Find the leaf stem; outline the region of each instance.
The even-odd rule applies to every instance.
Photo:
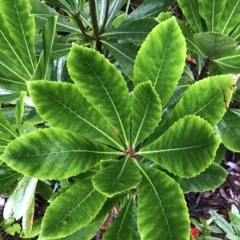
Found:
[[[95,0],[88,0],[90,12],[91,19],[92,23],[93,31],[94,36],[93,36],[96,41],[96,50],[100,52],[101,54],[102,50],[102,43],[100,41],[99,35],[100,35],[98,23],[97,18],[96,9]]]

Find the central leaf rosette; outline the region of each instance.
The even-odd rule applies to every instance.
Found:
[[[230,100],[232,92],[230,87],[233,83],[232,76],[228,75],[209,78],[196,83],[188,88],[174,109],[166,116],[162,117],[163,110],[167,107],[169,99],[173,94],[184,68],[186,53],[186,43],[175,18],[171,18],[156,26],[148,36],[139,50],[134,67],[134,89],[131,97],[125,80],[118,70],[102,55],[94,50],[86,48],[73,44],[68,60],[68,72],[75,84],[47,81],[29,81],[27,84],[30,95],[40,116],[50,124],[50,128],[26,134],[10,143],[2,156],[3,160],[12,168],[26,175],[41,179],[61,179],[75,176],[81,173],[93,170],[96,172],[90,181],[86,180],[73,185],[70,189],[60,195],[49,207],[43,221],[41,237],[50,238],[58,238],[66,236],[74,232],[83,225],[74,224],[75,219],[82,221],[75,210],[81,211],[90,210],[95,196],[99,199],[94,212],[84,223],[86,225],[92,221],[105,202],[106,197],[110,198],[124,194],[132,194],[132,189],[137,189],[138,199],[138,223],[139,231],[143,239],[171,239],[186,240],[189,235],[189,223],[187,209],[181,189],[176,179],[193,177],[199,174],[212,165],[215,154],[221,141],[214,133],[213,128],[225,113],[226,107]],[[57,210],[58,205],[68,203],[68,195],[76,196],[82,204],[78,203],[61,214]],[[74,225],[64,234],[64,224],[68,220]],[[129,204],[125,209],[127,216],[134,201],[130,198]],[[151,213],[156,213],[154,220],[148,223],[148,216],[152,218]],[[159,233],[155,234],[155,229],[159,229]],[[181,217],[181,225],[177,222]],[[170,176],[176,175],[174,179]],[[81,194],[86,194],[86,198]]]

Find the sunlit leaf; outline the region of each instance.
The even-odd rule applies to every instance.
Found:
[[[151,80],[154,88],[159,95],[163,106],[165,106],[173,91],[182,73],[185,64],[186,52],[186,44],[184,38],[178,25],[174,17],[161,23],[153,29],[144,42],[141,47],[139,51],[135,62],[134,75],[134,81],[135,87],[138,83],[145,82]],[[171,66],[171,71],[169,71],[169,66]],[[174,56],[171,55],[174,51]]]
[[[132,97],[132,144],[134,148],[147,137],[152,133],[157,126],[160,120],[162,111],[161,106],[161,102],[155,90],[154,90],[150,81],[144,83],[138,84],[135,88]]]
[[[139,151],[139,155],[141,155],[155,162],[172,173],[178,176],[183,177],[192,177],[206,169],[210,165],[214,158],[217,149],[220,143],[220,139],[216,137],[213,131],[211,126],[204,120],[199,117],[190,115],[185,117],[181,119],[175,123],[160,137],[155,141],[147,146],[143,148]]]
[[[9,144],[1,158],[3,160],[12,168],[26,175],[32,176],[41,179],[64,179],[76,175],[81,172],[83,172],[99,164],[100,159],[105,158],[109,159],[115,155],[120,155],[117,151],[100,144],[81,137],[77,134],[62,129],[50,128],[33,132],[22,136],[13,141]]]
[[[151,141],[157,138],[165,131],[175,122],[181,118],[189,114],[199,116],[203,118],[209,122],[211,126],[215,126],[223,116],[225,113],[231,100],[232,94],[233,92],[232,87],[236,82],[233,75],[221,75],[207,78],[202,80],[195,83],[189,87],[175,107],[169,115],[167,119],[162,122],[159,127],[154,133],[151,137]],[[211,89],[211,91],[208,90]]]
[[[67,236],[73,233],[82,227],[88,224],[96,215],[99,212],[107,197],[103,195],[93,188],[90,180],[83,180],[75,184],[65,192],[55,199],[48,208],[45,214],[43,219],[42,228],[40,236],[42,238],[49,238],[53,239]]]
[[[116,132],[126,145],[129,146],[130,122],[130,106],[129,95],[126,83],[121,75],[115,67],[102,55],[96,51],[91,49],[78,46],[74,44],[70,52],[68,60],[68,69],[71,77],[83,95],[103,116],[112,126]]]
[[[119,142],[119,140],[112,130],[110,125],[103,118],[83,96],[79,90],[75,85],[66,83],[61,83],[46,81],[32,81],[28,82],[28,86],[30,94],[35,104],[37,110],[41,117],[42,117],[52,125],[52,126],[70,130],[88,138],[95,139],[102,142],[118,147],[119,149],[123,149]]]
[[[177,239],[180,240],[184,240],[188,239],[189,233],[189,220],[187,208],[182,192],[178,184],[171,178],[166,174],[158,170],[141,164],[142,165],[137,164],[140,169],[142,177],[142,180],[138,187],[138,225],[140,234],[142,239],[149,239],[153,240],[166,239],[173,240]],[[181,224],[179,224],[179,219],[181,219]]]
[[[140,177],[141,177],[138,171],[138,170],[130,158],[126,158],[119,161],[118,161],[105,168],[98,173],[93,177],[93,183],[96,189],[100,192],[107,195],[109,197],[111,197],[117,194],[128,190],[137,186],[137,185],[140,181]]]

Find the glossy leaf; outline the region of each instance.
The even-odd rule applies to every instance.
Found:
[[[232,55],[236,49],[237,44],[233,39],[226,35],[219,33],[207,32],[203,32],[205,33],[199,33],[194,35],[194,40],[199,49],[207,56],[214,57],[220,57]]]
[[[184,240],[188,239],[189,233],[189,220],[187,208],[182,192],[178,184],[171,178],[166,174],[156,169],[140,164],[142,165],[137,164],[140,169],[142,177],[142,180],[138,187],[138,225],[140,234],[142,239],[149,239],[153,240],[166,239],[173,240],[177,239],[180,240]],[[181,219],[181,224],[179,224],[179,219]]]
[[[129,22],[134,21],[140,19],[151,17],[157,17],[160,12],[167,10],[169,6],[175,2],[174,0],[167,0],[163,1],[155,0],[149,0],[145,1],[133,11],[131,13],[127,18],[125,21],[125,22]]]
[[[179,183],[184,193],[191,192],[202,192],[215,189],[216,188],[222,184],[225,180],[228,174],[228,172],[223,168],[217,164],[213,163],[211,165],[198,175],[194,177],[190,178],[182,178],[180,182]]]
[[[202,0],[202,3],[204,14],[205,19],[208,30],[212,32],[217,32],[218,30],[218,24],[221,19],[223,11],[224,11],[227,0],[223,0],[219,1],[215,0],[210,1],[206,0]],[[223,47],[225,46],[223,45],[222,45]],[[229,5],[229,2],[228,3]]]
[[[149,19],[141,19],[124,24],[120,25],[120,27],[108,30],[105,31],[101,36],[103,39],[110,38],[121,40],[135,44],[142,44],[142,43],[145,39],[151,30],[158,24],[157,21],[151,18],[147,18]]]
[[[239,14],[240,8],[240,4],[239,0],[231,0],[231,1],[226,3],[223,13],[218,25],[218,31],[220,32],[228,35],[239,23],[238,12]]]
[[[130,45],[125,45],[111,41],[110,40],[106,41],[101,40],[101,41],[103,44],[111,53],[121,66],[125,74],[131,79],[133,79],[133,76],[134,64],[137,53],[139,51],[139,47],[138,46]]]
[[[19,62],[24,69],[28,77],[31,77],[36,65],[36,61],[34,43],[35,27],[34,18],[29,15],[29,10],[30,6],[27,0],[12,0],[10,9],[8,1],[1,1],[1,14],[11,37],[10,42],[8,42],[8,38],[4,40],[14,53]],[[14,45],[9,46],[9,45],[14,42]],[[5,37],[4,32],[2,37]],[[7,34],[6,37],[10,37]]]
[[[103,239],[103,240],[122,239],[131,239],[132,235],[132,225],[133,205],[133,198],[131,197],[125,204],[121,209],[117,216],[113,221],[109,227],[104,234]]]
[[[70,130],[88,138],[95,139],[101,142],[109,144],[117,147],[122,150],[122,147],[117,140],[119,140],[114,134],[110,126],[103,118],[83,96],[75,85],[67,83],[61,83],[45,81],[32,81],[28,82],[28,86],[30,94],[35,104],[37,110],[41,117],[48,121],[52,126]]]
[[[162,111],[161,102],[155,90],[154,90],[150,81],[148,81],[137,85],[134,90],[132,97],[132,144],[133,148],[134,148],[153,132],[157,126],[160,120]]]
[[[58,14],[54,9],[42,2],[33,0],[29,0],[29,2],[31,6],[30,15],[33,15],[35,18],[37,31],[43,28],[45,24],[48,20],[50,18],[53,16],[58,16],[56,29],[58,30],[56,31],[71,32],[76,32],[81,33],[80,29],[72,23],[66,19],[65,18],[65,17]]]
[[[20,96],[17,102],[15,112],[16,124],[17,122],[18,131],[19,135],[22,135],[22,120],[24,112],[24,102],[27,92],[23,91],[20,94]]]
[[[239,152],[240,150],[240,146],[239,142],[240,136],[240,118],[237,114],[230,110],[228,110],[223,117],[219,122],[215,128],[216,133],[220,136],[224,145],[229,149],[235,152]]]
[[[163,106],[165,106],[173,91],[183,71],[184,66],[185,62],[186,52],[186,44],[184,38],[178,25],[174,17],[161,23],[153,29],[144,42],[141,47],[139,51],[135,62],[134,75],[134,83],[135,87],[138,83],[145,82],[151,80],[154,88],[158,94],[161,100]],[[170,57],[174,51],[174,56]],[[171,66],[171,71],[169,71],[169,66]]]
[[[121,75],[115,67],[102,55],[96,51],[91,49],[81,47],[74,44],[69,55],[68,62],[68,68],[70,76],[86,99],[98,110],[114,129],[119,136],[128,147],[129,145],[130,121],[130,106],[129,95],[126,83]]]
[[[216,76],[207,78],[197,82],[190,86],[183,96],[169,115],[169,116],[160,126],[154,133],[151,139],[154,140],[170,127],[173,123],[187,115],[195,115],[205,119],[211,126],[215,126],[223,116],[225,113],[231,100],[233,90],[230,88],[236,83],[233,75],[224,75],[220,76]],[[208,90],[211,89],[211,91]]]
[[[111,1],[104,0],[100,1],[95,1],[97,12],[96,10],[98,22],[99,26],[102,31],[107,28],[107,27],[121,10],[122,6],[124,5],[126,1],[124,0],[117,0]],[[109,5],[109,6],[106,5],[110,4]]]
[[[102,206],[106,200],[106,196],[103,195],[93,188],[90,180],[84,180],[75,184],[69,189],[58,197],[51,203],[46,212],[43,219],[42,228],[40,236],[42,238],[49,238],[54,239],[64,237],[69,235],[73,233],[82,227],[86,226],[96,215],[100,210]],[[74,199],[74,201],[71,200]]]
[[[140,177],[141,177],[136,167],[130,158],[125,158],[125,159],[112,164],[106,168],[105,168],[98,173],[93,177],[93,184],[96,189],[100,192],[108,196],[109,197],[111,197],[117,194],[128,190],[137,186],[140,181]]]
[[[183,177],[192,177],[201,172],[210,165],[214,158],[217,149],[220,143],[220,139],[216,137],[213,131],[211,126],[206,121],[199,117],[189,115],[191,116],[186,116],[175,123],[160,137],[155,141],[147,146],[143,148],[139,151],[139,155],[143,156],[155,162],[172,173],[178,176]]]
[[[221,67],[224,71],[225,72],[235,73],[239,73],[240,71],[240,50],[236,50],[233,54],[229,56],[223,57],[216,59],[214,59],[214,62]]]
[[[81,172],[84,172],[92,167],[97,166],[101,158],[107,158],[107,159],[120,154],[112,149],[98,143],[81,137],[77,134],[62,129],[50,128],[30,133],[18,138],[9,144],[1,158],[3,160],[12,168],[26,175],[35,177],[41,179],[64,179],[76,175]]]
[[[24,176],[19,182],[15,190],[11,193],[4,209],[4,213],[3,214],[5,219],[9,219],[14,218],[18,220],[27,213],[28,210],[32,203],[32,199],[34,198],[34,194],[36,186],[38,180],[34,178],[31,178],[27,176]]]
[[[201,32],[203,31],[201,23],[201,20],[199,12],[199,7],[198,0],[178,0],[178,3],[180,7],[183,12],[184,15],[194,31],[195,32]]]
[[[0,164],[0,194],[2,194],[6,193],[9,188],[20,178],[21,174],[20,174],[7,166],[7,165],[2,164],[1,166]]]

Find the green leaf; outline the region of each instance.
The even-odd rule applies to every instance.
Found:
[[[50,123],[52,126],[70,130],[79,134],[82,136],[93,139],[96,139],[101,142],[111,145],[115,146],[120,149],[124,148],[118,143],[119,140],[112,130],[110,124],[107,123],[103,118],[83,96],[79,90],[75,85],[67,83],[61,83],[45,81],[32,81],[28,83],[29,91],[38,112],[40,116]]]
[[[228,174],[228,172],[223,168],[217,164],[213,163],[210,166],[198,175],[194,177],[190,178],[182,178],[179,183],[184,193],[189,192],[202,192],[215,189],[217,187],[221,185],[225,180]]]
[[[134,148],[153,132],[157,126],[161,118],[162,109],[161,106],[161,102],[155,90],[154,90],[150,81],[144,83],[138,84],[135,88],[132,97],[132,144],[133,148]]]
[[[95,1],[96,7],[96,11],[99,27],[101,31],[102,33],[112,21],[121,11],[122,6],[124,5],[126,1],[124,0],[117,0],[111,1],[104,0],[100,1]]]
[[[81,47],[74,44],[70,52],[68,60],[68,67],[69,73],[73,80],[84,96],[103,116],[112,126],[122,139],[127,146],[129,146],[130,122],[130,106],[129,95],[126,83],[121,75],[115,67],[97,51],[90,49]]]
[[[106,168],[105,168],[98,173],[93,177],[93,184],[98,191],[108,196],[109,197],[111,197],[117,194],[128,190],[137,186],[140,181],[141,176],[140,175],[136,167],[133,163],[131,159],[127,157],[125,159],[112,164]]]
[[[37,31],[43,28],[45,24],[48,20],[50,18],[53,16],[58,16],[57,23],[57,27],[56,25],[57,31],[70,32],[76,32],[81,33],[80,29],[69,21],[67,20],[65,16],[62,16],[57,13],[54,9],[42,2],[33,0],[29,0],[29,2],[31,6],[30,15],[33,15],[35,18]]]
[[[42,219],[43,218],[39,218],[33,221],[32,230],[30,234],[26,237],[23,231],[21,232],[20,237],[23,238],[33,238],[37,236],[38,235],[39,235],[41,227]]]
[[[234,75],[225,75],[219,76],[210,77],[197,82],[190,86],[183,96],[169,115],[168,117],[153,134],[150,141],[154,140],[170,127],[173,123],[187,115],[195,115],[205,119],[211,126],[215,126],[223,116],[225,113],[231,100],[232,94],[231,85],[235,84]],[[208,90],[211,89],[211,91]]]
[[[81,172],[83,172],[99,164],[100,159],[108,159],[121,153],[117,152],[117,151],[100,144],[84,138],[72,132],[61,129],[50,128],[33,132],[22,136],[13,141],[9,144],[1,158],[3,160],[12,168],[26,175],[32,176],[41,179],[64,179],[76,175]]]
[[[73,233],[82,227],[86,226],[96,215],[100,210],[102,206],[106,200],[106,196],[103,195],[93,188],[90,180],[84,180],[75,184],[69,189],[58,197],[51,203],[46,212],[43,219],[42,228],[40,235],[41,238],[51,238],[53,239],[67,236]]]
[[[0,133],[1,133],[0,137],[1,137],[5,140],[9,141],[9,138],[3,136],[2,133],[4,133],[8,136],[14,139],[18,137],[18,136],[14,128],[11,123],[7,120],[3,113],[0,110]]]
[[[204,53],[202,52],[201,51],[195,42],[193,35],[189,30],[185,24],[181,21],[178,18],[177,20],[178,24],[181,30],[183,35],[184,35],[187,46],[187,48],[188,50],[198,54],[202,56],[204,56]]]
[[[75,6],[72,6],[76,4],[77,3],[73,4],[71,3],[74,1],[70,0],[46,0],[46,2],[47,2],[64,10],[73,14],[75,13]]]
[[[24,176],[19,182],[16,188],[11,194],[8,199],[8,200],[4,209],[4,218],[7,219],[14,218],[18,220],[27,213],[28,210],[32,203],[32,199],[34,198],[34,194],[36,186],[38,180],[34,178],[31,178],[27,176]]]
[[[24,112],[24,101],[26,97],[27,93],[26,91],[22,91],[20,94],[20,96],[17,102],[15,112],[15,116],[18,129],[19,136],[20,135],[22,135],[22,120]]]
[[[129,22],[134,21],[140,19],[151,17],[156,17],[158,16],[160,12],[167,10],[169,6],[175,2],[174,0],[167,0],[163,1],[155,0],[147,0],[145,1],[133,11],[131,13],[127,18],[125,21],[125,22]]]
[[[119,25],[121,26],[115,29],[106,30],[101,36],[103,40],[107,38],[112,38],[116,39],[121,40],[135,44],[142,44],[142,43],[145,39],[149,33],[158,23],[155,19],[149,18],[147,19],[139,19],[135,21],[125,24]]]
[[[240,50],[236,50],[232,55],[212,60],[224,70],[224,72],[235,73],[239,73],[240,71]]]
[[[116,218],[114,219],[109,228],[108,227],[105,233],[104,232],[103,240],[124,239],[131,239],[132,235],[132,225],[133,205],[133,197],[131,197],[125,204],[121,209]]]
[[[21,174],[13,170],[7,166],[3,164],[1,165],[0,166],[0,194],[2,194],[6,193],[9,188],[20,178]]]
[[[125,74],[131,79],[133,79],[134,62],[138,51],[139,51],[139,47],[138,46],[130,45],[124,45],[120,43],[109,41],[110,40],[106,41],[101,40],[101,41],[103,44],[111,53],[121,66]]]
[[[9,46],[16,56],[21,65],[25,70],[25,72],[28,76],[30,78],[35,68],[36,64],[35,50],[34,46],[35,26],[34,17],[29,16],[29,10],[30,6],[27,0],[11,0],[11,8],[8,1],[2,1],[0,11],[7,28],[12,39],[8,42],[7,38],[5,41],[8,45],[14,42],[14,46]],[[4,38],[4,34],[2,32],[3,36]]]
[[[226,153],[226,149],[227,150],[223,143],[221,143],[217,151],[214,159],[214,163],[219,164],[222,162]]]
[[[228,110],[223,117],[219,122],[215,128],[216,133],[220,136],[224,145],[229,149],[235,152],[239,152],[240,150],[239,139],[240,141],[240,118],[237,114],[230,110]]]
[[[22,233],[27,237],[29,237],[32,231],[33,226],[34,210],[35,201],[35,197],[34,196],[31,198],[31,202],[29,202],[29,204],[28,209],[24,212],[22,220]]]
[[[239,21],[238,14],[240,10],[240,1],[238,0],[231,0],[231,1],[226,3],[224,10],[218,25],[218,31],[227,35],[239,24]]]
[[[198,0],[178,0],[178,3],[180,7],[183,12],[184,15],[194,31],[195,32],[201,32],[203,31],[201,23],[201,20],[199,12],[199,7]]]
[[[158,239],[179,240],[184,240],[188,239],[190,229],[189,228],[190,225],[189,220],[187,207],[181,190],[178,184],[166,174],[156,169],[143,165],[136,162],[141,171],[142,176],[142,180],[138,187],[138,225],[140,234],[143,239],[160,240]]]
[[[220,143],[220,139],[214,135],[211,125],[204,120],[199,117],[189,115],[191,116],[186,116],[175,123],[160,137],[155,141],[147,146],[141,149],[138,154],[147,158],[155,162],[166,169],[170,172],[181,177],[192,177],[201,172],[210,165],[214,158],[217,149]]]
[[[224,232],[228,234],[232,234],[235,235],[235,233],[233,227],[220,215],[215,211],[214,210],[210,210],[210,213],[212,218],[215,222]]]
[[[169,19],[174,15],[170,12],[162,12],[155,18],[159,23]]]
[[[52,64],[53,66],[52,57],[52,49],[55,35],[56,29],[57,16],[54,16],[49,19],[48,20],[43,29],[43,45],[44,51],[43,49],[44,61],[44,70],[42,74],[42,79],[46,79],[46,80],[50,79],[51,74],[52,70]]]
[[[161,23],[153,29],[144,42],[141,47],[139,51],[135,62],[134,75],[134,83],[135,87],[138,83],[145,82],[151,80],[154,88],[159,95],[163,106],[165,106],[173,91],[182,73],[185,64],[186,50],[186,44],[184,38],[178,25],[175,18],[173,17]],[[169,66],[171,66],[171,71],[169,71]],[[174,56],[171,55],[174,51]]]
[[[199,48],[206,56],[215,57],[220,57],[232,55],[235,52],[237,44],[233,39],[226,35],[219,33],[207,32],[202,33],[194,34],[194,39],[196,44]]]
[[[215,0],[210,1],[206,0],[202,0],[202,4],[204,13],[204,16],[208,30],[212,32],[217,32],[218,30],[218,24],[221,19],[223,11],[224,11],[227,0],[223,0],[219,1]],[[223,47],[225,46],[223,45],[222,45]]]

